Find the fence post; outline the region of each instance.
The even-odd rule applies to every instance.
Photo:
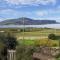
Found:
[[[16,60],[16,50],[8,50],[7,53],[7,60]]]

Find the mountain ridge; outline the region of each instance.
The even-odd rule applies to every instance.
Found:
[[[10,24],[17,25],[24,25],[22,24],[29,25],[36,25],[49,24],[54,24],[59,23],[55,21],[57,20],[37,20],[29,18],[23,17],[20,18],[14,19],[10,19],[0,22],[0,25],[12,25]],[[24,23],[23,24],[23,22],[24,22]]]

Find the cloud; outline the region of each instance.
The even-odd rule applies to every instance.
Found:
[[[52,9],[40,10],[35,11],[35,14],[38,16],[48,16],[46,17],[51,16],[56,16],[54,17],[60,16],[60,6],[56,7],[58,8]]]
[[[5,10],[0,10],[0,18],[4,18],[2,19],[7,18],[17,18],[21,15],[20,14],[18,11],[11,9],[3,9]]]
[[[34,13],[38,16],[44,16],[48,15],[48,12],[44,10],[42,11],[37,11]]]
[[[56,4],[56,0],[3,0],[6,1],[8,3],[14,4],[17,5],[40,5],[41,4],[42,5],[53,4],[53,5]]]
[[[35,19],[44,20],[57,20],[55,21],[60,22],[60,17],[54,17],[50,16],[52,17],[47,17],[41,18],[37,18]]]
[[[4,20],[7,19],[15,18],[26,17],[32,14],[29,12],[25,12],[12,9],[2,9],[4,10],[0,10],[0,17],[1,21],[3,18]]]
[[[60,7],[53,9],[42,10],[38,10],[33,13],[35,13],[35,17],[36,15],[38,19],[40,19],[45,20],[43,19],[52,20],[56,20],[60,22]]]

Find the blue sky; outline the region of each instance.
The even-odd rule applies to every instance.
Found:
[[[49,20],[47,19],[52,20],[56,20],[60,22],[60,0],[0,0],[0,21],[7,19],[18,18],[22,17],[26,17],[34,19],[42,19],[42,20],[46,19]]]

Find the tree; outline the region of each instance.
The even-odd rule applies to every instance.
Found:
[[[56,38],[55,34],[49,34],[48,36],[48,40],[49,39],[55,40]]]
[[[6,37],[4,33],[0,33],[0,60],[6,60],[7,56],[7,52],[5,43]]]
[[[16,49],[17,42],[15,37],[10,35],[9,32],[6,38],[6,43],[7,49]]]

